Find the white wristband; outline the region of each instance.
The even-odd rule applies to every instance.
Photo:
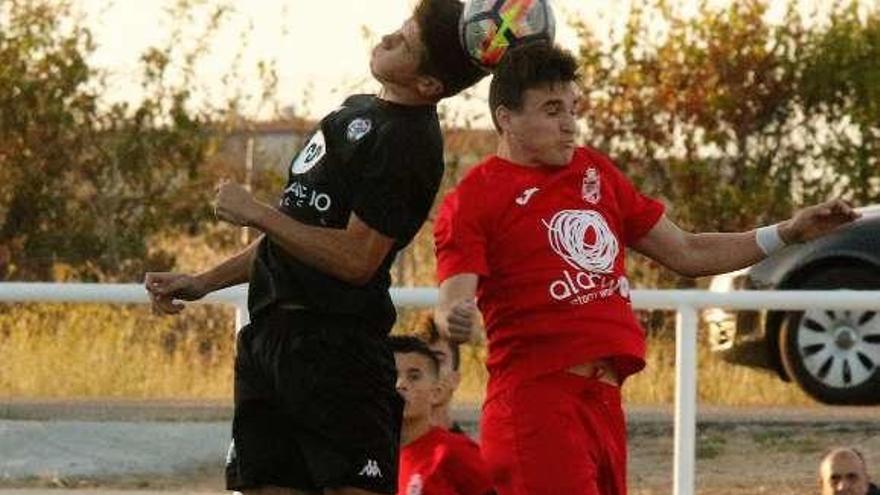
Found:
[[[765,255],[769,256],[776,251],[786,246],[779,233],[779,225],[777,224],[763,227],[756,229],[756,243]]]

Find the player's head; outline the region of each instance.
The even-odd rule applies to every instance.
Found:
[[[458,345],[441,336],[434,321],[433,316],[430,312],[426,312],[418,319],[415,336],[424,341],[437,358],[439,363],[440,379],[444,388],[440,401],[442,406],[447,406],[451,401],[452,397],[460,382],[459,368],[460,364],[460,350]]]
[[[384,85],[392,85],[410,92],[424,100],[435,101],[454,95],[477,82],[487,74],[469,60],[459,41],[458,28],[459,19],[463,10],[463,4],[457,0],[420,0],[411,16],[398,31],[383,36],[381,42],[373,49],[370,65],[373,75]]]
[[[577,129],[576,114],[580,100],[578,81],[577,62],[570,52],[546,42],[535,42],[512,48],[503,58],[496,69],[491,83],[489,100],[493,121],[501,135],[502,141],[524,159],[550,165],[563,166],[569,163],[574,152]]]
[[[397,372],[396,389],[405,401],[404,414],[404,421],[430,420],[433,406],[438,403],[441,392],[441,387],[439,379],[439,363],[437,358],[424,342],[414,336],[391,336],[390,341],[390,346],[394,355]]]
[[[821,495],[867,495],[870,481],[867,472],[867,467],[864,458],[860,452],[851,448],[834,448],[826,453],[821,460],[819,468],[819,482]]]

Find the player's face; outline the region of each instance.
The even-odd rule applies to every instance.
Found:
[[[380,42],[373,49],[370,64],[371,72],[378,81],[385,83],[396,83],[405,85],[412,83],[419,74],[418,71],[424,48],[421,41],[419,24],[410,17],[397,31],[383,36]]]
[[[526,90],[523,96],[522,108],[518,111],[509,111],[509,116],[502,125],[505,131],[505,138],[525,155],[524,159],[552,166],[565,166],[571,161],[575,148],[578,126],[576,118],[581,93],[574,82],[550,85]]]
[[[850,452],[842,452],[823,462],[820,472],[821,476],[820,482],[822,495],[867,495],[869,482],[865,468],[861,460],[854,454]]]
[[[443,388],[440,400],[440,404],[446,404],[450,402],[453,395],[459,384],[459,375],[457,371],[453,369],[452,356],[452,351],[448,341],[441,339],[432,344],[428,344],[429,349],[437,356],[440,365],[439,369],[440,373],[440,381]]]
[[[431,363],[428,357],[415,353],[395,353],[395,360],[397,371],[397,378],[396,389],[405,401],[404,414],[404,419],[409,420],[429,418],[433,406],[437,401],[440,392],[438,378],[431,370]]]

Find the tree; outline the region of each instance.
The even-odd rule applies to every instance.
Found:
[[[610,153],[624,170],[646,190],[668,201],[671,216],[686,228],[700,230],[742,230],[788,217],[796,206],[839,193],[860,203],[880,200],[877,142],[880,130],[877,108],[878,13],[870,12],[867,23],[859,20],[857,6],[834,7],[829,28],[808,27],[791,1],[781,24],[767,22],[767,2],[760,0],[733,2],[724,9],[711,9],[702,1],[697,17],[686,18],[662,0],[636,2],[621,39],[607,46],[598,42],[586,25],[580,25],[583,89],[587,97],[584,112],[588,142]],[[693,283],[667,274],[652,282],[662,285],[689,285]]]
[[[69,1],[31,0],[9,0],[0,5],[0,278],[23,280],[139,280],[144,266],[167,267],[173,264],[173,253],[158,252],[149,257],[146,244],[151,235],[168,229],[195,228],[208,217],[213,178],[206,168],[213,144],[218,138],[218,111],[192,109],[188,69],[201,52],[187,54],[182,72],[185,78],[174,83],[169,75],[175,44],[152,49],[143,55],[143,98],[137,103],[105,103],[99,98],[107,87],[106,74],[90,66],[88,58],[95,48],[91,33],[76,16]],[[216,28],[224,12],[221,5],[206,30]]]

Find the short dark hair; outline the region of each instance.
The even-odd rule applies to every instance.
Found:
[[[392,352],[396,354],[407,354],[412,353],[421,355],[425,357],[429,360],[432,374],[437,378],[439,375],[439,361],[436,355],[430,349],[425,342],[413,336],[405,335],[389,336],[389,346]]]
[[[500,131],[495,114],[498,107],[502,106],[515,111],[522,110],[524,92],[528,90],[544,86],[579,81],[577,61],[569,51],[545,41],[535,41],[509,49],[496,68],[490,87],[489,102],[492,119],[496,129]]]
[[[443,338],[440,334],[433,317],[433,313],[429,311],[422,314],[417,321],[414,335],[429,345],[442,341],[449,347],[451,363],[453,370],[458,371],[460,364],[460,350],[458,345],[447,339]]]
[[[437,78],[443,85],[442,98],[450,97],[471,86],[488,74],[469,59],[459,40],[459,20],[465,7],[459,0],[421,0],[415,9],[413,16],[420,29],[421,40],[425,50],[420,62],[419,73]]]

